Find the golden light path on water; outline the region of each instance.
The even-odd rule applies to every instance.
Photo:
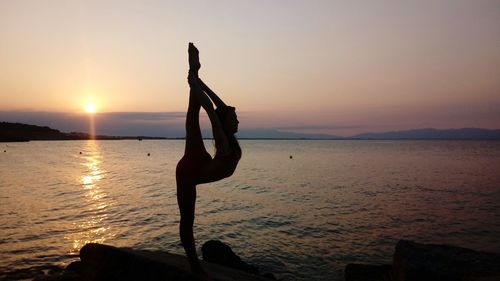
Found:
[[[88,140],[85,145],[85,155],[81,158],[85,161],[80,164],[85,167],[83,174],[77,177],[77,181],[86,192],[84,194],[85,208],[80,212],[85,220],[73,223],[73,228],[81,231],[64,236],[72,245],[69,251],[71,254],[78,253],[81,247],[88,243],[104,243],[107,239],[111,238],[115,235],[110,232],[111,226],[105,223],[109,216],[106,210],[110,204],[106,201],[107,193],[101,186],[101,180],[104,178],[105,172],[101,167],[102,159],[98,143],[94,140]]]

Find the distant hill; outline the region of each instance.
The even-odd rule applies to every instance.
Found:
[[[0,122],[0,142],[15,142],[35,140],[75,140],[98,139],[121,139],[126,137],[100,136],[95,136],[93,137],[88,134],[84,133],[76,133],[78,132],[66,133],[60,132],[59,130],[53,129],[46,126],[40,126],[17,123]]]
[[[60,131],[46,127],[16,123],[0,122],[0,141],[8,142],[11,141],[27,141],[31,140],[52,139],[67,139],[66,134],[60,132]]]
[[[383,140],[394,140],[417,139],[437,139],[458,140],[462,139],[471,140],[489,140],[500,139],[500,130],[494,130],[475,128],[447,129],[442,129],[425,128],[421,129],[418,129],[377,133],[366,133],[355,135],[349,138],[356,139],[362,139],[366,140],[370,139]]]

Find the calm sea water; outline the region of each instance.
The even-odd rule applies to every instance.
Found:
[[[374,263],[389,263],[396,243],[400,238],[429,243],[445,243],[500,253],[500,142],[488,141],[254,141],[242,140],[243,157],[236,172],[232,177],[219,182],[199,186],[196,211],[195,234],[199,248],[206,240],[219,239],[232,246],[233,250],[245,260],[285,280],[342,280],[344,265],[355,262]],[[178,236],[179,213],[176,200],[175,167],[183,152],[183,140],[140,141],[48,141],[0,144],[0,271],[50,264],[64,265],[77,259],[78,251],[85,243],[95,242],[146,249],[164,250],[184,254]],[[208,140],[206,144],[209,151],[212,145]]]

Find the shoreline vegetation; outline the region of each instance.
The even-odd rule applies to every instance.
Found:
[[[347,137],[327,136],[319,138],[313,135],[309,137],[286,138],[262,137],[239,137],[239,139],[260,140],[500,140],[500,129],[493,130],[489,129],[473,128],[451,129],[440,129],[426,128],[401,131],[395,131],[379,133],[365,133]],[[150,140],[171,140],[184,139],[184,137],[164,137],[142,136],[124,136],[92,135],[87,133],[77,132],[71,132],[67,133],[45,126],[32,125],[20,123],[0,122],[0,142],[22,142],[52,140]]]

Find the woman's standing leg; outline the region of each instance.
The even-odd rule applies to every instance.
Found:
[[[191,268],[193,272],[201,272],[203,271],[200,265],[196,252],[193,230],[193,227],[195,215],[196,191],[196,186],[193,184],[182,184],[182,181],[178,180],[177,185],[177,197],[180,213],[180,219],[179,230],[181,242],[184,248],[190,264]]]
[[[194,164],[202,159],[193,158],[199,156],[201,151],[206,151],[203,142],[199,121],[199,114],[201,106],[192,89],[191,88],[185,126],[186,130],[185,149],[184,155],[177,167],[176,175],[177,187],[177,199],[180,212],[180,222],[179,227],[180,239],[192,268],[193,272],[203,272],[197,256],[196,251],[193,229],[195,214],[196,192],[196,177],[197,171],[192,170],[198,166]]]

